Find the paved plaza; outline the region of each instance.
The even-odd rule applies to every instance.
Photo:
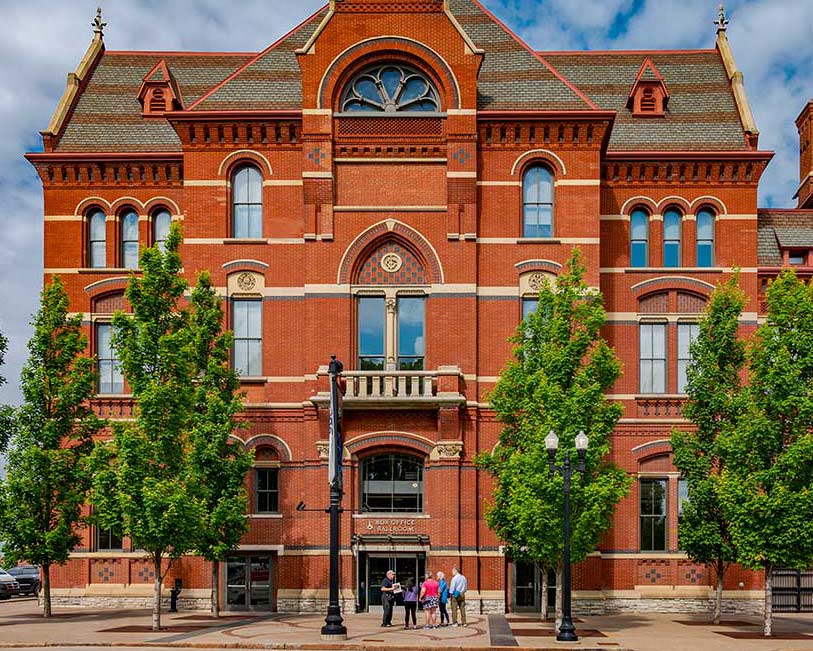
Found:
[[[381,628],[379,616],[372,614],[353,614],[345,618],[349,632],[347,643],[324,643],[319,638],[322,615],[228,614],[216,621],[205,613],[185,612],[163,615],[164,631],[150,632],[150,612],[145,610],[96,610],[58,607],[52,620],[42,620],[35,599],[11,599],[0,604],[0,647],[26,648],[59,647],[66,649],[85,649],[89,647],[114,646],[118,648],[285,649],[321,650],[326,649],[413,651],[440,649],[455,651],[462,649],[503,649],[507,650],[568,648],[643,651],[718,651],[722,650],[813,651],[813,615],[780,615],[775,618],[776,637],[772,639],[747,639],[761,630],[758,618],[730,618],[719,626],[712,626],[695,617],[677,615],[629,614],[607,617],[586,617],[576,623],[582,640],[574,645],[555,643],[549,623],[540,623],[530,616],[470,616],[467,628],[453,628],[405,630],[401,627]]]

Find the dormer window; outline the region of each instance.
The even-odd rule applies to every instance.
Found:
[[[807,264],[808,250],[790,250],[787,254],[787,260],[789,265],[796,266],[806,266]]]
[[[651,59],[647,57],[642,64],[634,82],[628,98],[627,106],[632,112],[633,116],[644,117],[664,117],[670,95],[667,90],[662,76]]]
[[[144,117],[162,116],[165,112],[183,108],[179,88],[165,61],[162,59],[150,70],[144,78],[138,94],[138,100],[142,104]]]

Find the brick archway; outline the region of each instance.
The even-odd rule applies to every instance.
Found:
[[[430,284],[443,284],[443,272],[435,251],[422,235],[405,224],[393,220],[389,220],[377,224],[360,234],[350,245],[345,252],[339,267],[337,282],[345,285],[354,282],[360,268],[375,249],[388,239],[395,241],[409,250],[421,263],[425,273],[426,281]]]

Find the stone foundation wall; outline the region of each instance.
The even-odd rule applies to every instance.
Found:
[[[95,595],[91,596],[81,595],[52,596],[52,606],[104,609],[152,609],[153,601],[151,597],[118,596]],[[209,611],[211,607],[211,600],[202,598],[182,598],[178,598],[178,610],[191,611]],[[162,598],[162,612],[169,612],[170,598]],[[40,607],[42,602],[40,598]]]
[[[641,598],[637,599],[629,598],[611,598],[607,599],[582,599],[573,601],[573,611],[575,615],[607,615],[633,612],[650,613],[693,613],[712,614],[714,606],[714,599],[701,599],[683,598],[675,599]],[[726,614],[757,615],[763,615],[763,601],[756,599],[722,599],[722,612]]]

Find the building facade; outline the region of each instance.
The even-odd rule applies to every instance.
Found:
[[[133,407],[110,344],[110,317],[122,307],[128,273],[138,273],[138,249],[163,240],[173,220],[182,221],[184,274],[208,269],[225,302],[228,324],[235,332],[234,362],[246,394],[246,429],[235,434],[257,455],[247,483],[252,497],[249,533],[223,568],[222,602],[227,609],[313,610],[325,607],[328,564],[326,515],[295,508],[327,505],[327,361],[334,352],[345,364],[345,513],[342,524],[342,595],[346,609],[368,610],[380,604],[379,582],[390,567],[403,577],[458,565],[469,579],[469,603],[484,613],[539,607],[541,579],[533,568],[512,562],[484,521],[491,479],[472,464],[475,453],[494,448],[501,430],[487,399],[512,350],[508,338],[534,303],[539,286],[557,276],[574,248],[582,250],[589,285],[602,289],[609,318],[604,333],[625,367],[610,397],[624,405],[610,457],[636,480],[597,550],[575,569],[575,610],[705,610],[715,578],[678,550],[677,524],[685,487],[672,463],[668,436],[680,424],[689,344],[711,290],[737,268],[748,299],[742,333],[756,328],[764,279],[785,264],[812,264],[796,229],[801,213],[773,211],[758,219],[758,181],[772,154],[759,149],[756,129],[721,18],[713,48],[687,51],[535,52],[475,0],[334,0],[261,53],[130,52],[105,50],[101,22],[43,137],[43,151],[27,155],[43,180],[45,213],[45,281],[59,274],[84,322],[101,371],[95,409],[106,419],[130,419]],[[55,600],[114,605],[148,601],[153,571],[140,553],[111,532],[90,529],[66,566],[52,569]],[[190,556],[173,566],[166,585],[181,577],[187,606],[208,606],[210,572],[205,561]],[[758,608],[762,577],[735,569],[726,578],[725,597],[728,609]],[[810,105],[798,122],[809,135]],[[809,202],[810,170],[799,191]]]

